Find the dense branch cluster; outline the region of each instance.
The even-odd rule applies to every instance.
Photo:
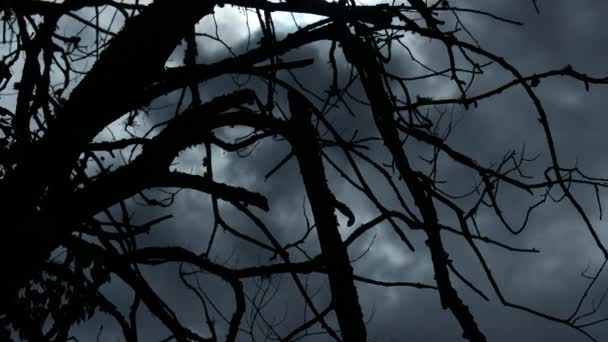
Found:
[[[483,299],[570,327],[594,341],[590,328],[605,321],[597,302],[586,312],[606,262],[592,274],[572,314],[565,318],[511,300],[493,273],[485,251],[499,248],[514,254],[535,254],[538,249],[522,248],[494,237],[475,217],[492,212],[507,232],[515,236],[528,227],[528,217],[551,202],[565,202],[581,222],[580,233],[590,236],[606,261],[608,249],[588,211],[576,196],[583,190],[598,194],[608,181],[562,165],[547,111],[536,92],[544,80],[560,76],[589,86],[608,83],[608,79],[590,77],[569,67],[525,75],[505,59],[480,46],[461,19],[462,14],[480,16],[512,26],[521,23],[444,0],[363,4],[353,1],[182,0],[68,0],[62,1],[2,0],[2,59],[0,63],[0,205],[2,216],[0,243],[0,338],[39,341],[77,340],[73,328],[101,313],[113,318],[127,341],[140,341],[142,330],[136,323],[144,308],[170,332],[163,341],[232,341],[250,338],[290,341],[321,335],[339,341],[367,341],[368,308],[363,307],[358,285],[415,288],[411,291],[436,291],[439,305],[456,320],[466,341],[486,341],[484,329],[458,290],[463,283]],[[514,150],[497,163],[477,159],[447,141],[452,128],[450,113],[484,105],[510,88],[522,88],[536,114],[548,158],[542,159]],[[261,148],[287,152],[265,175],[270,180],[293,166],[306,194],[306,207],[287,242],[271,217],[281,214],[271,196],[218,176],[218,151],[244,161]],[[357,254],[354,249],[382,227],[390,229],[404,250],[428,253],[434,276],[432,280],[398,281],[371,278],[352,270]],[[184,191],[207,194],[209,217],[204,226],[208,239],[188,246],[145,243],[146,237],[175,219],[169,214]],[[179,265],[178,281],[199,301],[202,319],[196,324],[185,322],[156,289],[148,271],[166,264]],[[222,39],[222,32],[209,32],[201,21],[214,22],[217,12],[229,9],[255,22],[259,39],[238,50]],[[266,306],[279,286],[295,289],[304,306],[302,319],[293,307],[283,320],[267,317]],[[533,198],[520,227],[504,213],[500,193],[507,187]],[[446,57],[444,66],[430,66],[416,58],[407,42],[414,36],[440,46]],[[216,246],[221,238],[244,244],[261,256],[254,264],[226,261]],[[466,195],[456,193],[440,178],[446,163],[464,168],[474,175],[474,182]],[[217,305],[201,284],[218,280],[233,299],[231,311]],[[485,293],[455,267],[460,263],[478,264],[493,294]],[[298,78],[319,63],[328,66],[329,83],[310,88]],[[316,21],[282,30],[274,21],[278,14],[315,15]],[[338,198],[336,188],[345,187],[376,212],[370,220],[351,208],[353,199]],[[444,237],[463,240],[477,260],[453,260]],[[125,309],[103,290],[118,282],[132,290],[132,303]],[[438,79],[452,89],[449,96],[418,93],[415,83]],[[475,83],[490,68],[509,74],[507,83],[483,89]],[[141,123],[154,117],[152,107],[167,100],[177,109],[145,130]],[[200,150],[199,167],[195,171],[179,168],[180,152]],[[331,295],[325,302],[316,297],[307,278],[316,276]],[[213,43],[228,51],[211,63],[198,58]],[[220,79],[238,80],[215,97],[208,85]],[[320,53],[294,59],[293,52],[313,44]],[[420,74],[407,73],[393,63],[396,55],[415,70]],[[136,211],[164,214],[144,220],[134,218]],[[370,244],[361,257],[380,245]],[[235,214],[243,218],[240,224],[232,223]],[[168,63],[181,50],[178,63]],[[68,23],[78,30],[64,30]]]

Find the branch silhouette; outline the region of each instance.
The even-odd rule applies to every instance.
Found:
[[[182,0],[129,1],[101,0],[0,0],[3,54],[0,64],[0,268],[0,340],[57,341],[77,340],[74,327],[92,322],[100,312],[113,319],[127,342],[147,340],[146,327],[138,324],[145,310],[168,335],[163,341],[317,340],[368,341],[373,323],[367,288],[396,288],[437,293],[437,304],[458,322],[463,339],[477,342],[489,340],[488,330],[465,291],[491,302],[568,327],[590,341],[598,341],[594,328],[608,320],[601,315],[605,293],[601,280],[608,255],[606,244],[593,217],[596,210],[602,218],[602,192],[608,180],[578,167],[565,167],[549,112],[537,92],[554,78],[581,85],[585,91],[608,84],[608,77],[588,75],[570,66],[527,74],[477,42],[464,17],[479,16],[505,25],[526,26],[517,20],[442,0],[368,5],[353,1]],[[589,238],[603,261],[583,272],[584,285],[568,318],[508,298],[509,284],[502,284],[489,260],[495,251],[541,258],[544,251],[515,239],[531,225],[531,217],[555,202],[562,203],[585,227],[576,233]],[[496,164],[447,139],[456,127],[451,111],[472,111],[517,88],[535,110],[548,160],[519,151],[508,151]],[[403,279],[386,279],[358,264],[384,247],[375,237],[382,236],[399,250],[427,255],[433,279],[412,279],[406,269],[396,267]],[[170,277],[201,309],[194,324],[157,284],[158,275]],[[444,59],[440,67],[416,58],[408,36],[419,36],[442,50]],[[439,173],[460,167],[475,177],[466,194],[454,192]],[[514,215],[502,196],[513,190],[532,201]],[[440,82],[453,90],[451,95],[424,94],[416,81]],[[217,24],[222,12],[241,17],[248,34]],[[130,305],[122,304],[105,289],[118,284],[129,289]],[[451,241],[459,241],[475,261],[461,259]],[[498,70],[507,76],[497,83],[477,81]],[[484,225],[503,228],[509,239],[481,231]],[[461,266],[475,268],[485,280],[471,280]],[[242,41],[224,40],[224,30],[237,33]],[[278,301],[284,298],[290,303],[281,318]],[[193,223],[182,211],[201,216],[203,222]],[[278,25],[279,16],[292,19],[292,26]],[[590,209],[584,199],[591,194],[598,207]],[[294,210],[293,199],[303,199],[301,213]],[[410,73],[395,67],[395,62],[412,66]],[[308,24],[299,24],[295,14],[307,15]],[[479,215],[492,216],[492,223],[478,221]],[[175,228],[190,224],[189,234]],[[175,237],[187,235],[187,244]],[[3,99],[16,94],[14,103]]]

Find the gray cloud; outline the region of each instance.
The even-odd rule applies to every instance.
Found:
[[[538,247],[540,255],[520,255],[479,244],[508,299],[560,317],[568,317],[587,281],[579,275],[588,266],[596,270],[601,259],[580,218],[574,216],[572,208],[563,204],[548,204],[532,217],[529,228],[516,238],[507,234],[489,209],[478,218],[482,232],[499,240],[522,247]],[[608,5],[595,1],[570,2],[566,1],[540,2],[542,14],[538,16],[529,2],[471,1],[462,4],[526,22],[524,28],[512,27],[474,16],[464,16],[469,27],[484,47],[508,60],[525,74],[571,65],[584,72],[603,77],[606,34],[603,19],[608,12]],[[523,143],[531,154],[544,153],[528,170],[531,174],[540,175],[548,164],[544,137],[531,103],[520,89],[513,89],[470,110],[455,107],[454,118],[458,123],[448,141],[486,166],[497,164],[508,151],[521,149]],[[569,167],[576,163],[595,176],[602,177],[606,170],[604,161],[605,141],[602,128],[606,126],[604,89],[595,85],[586,93],[582,83],[568,79],[541,82],[538,93],[548,112],[563,165]],[[247,159],[219,152],[213,157],[218,167],[216,174],[219,180],[265,194],[270,199],[271,213],[261,215],[281,242],[287,243],[304,232],[303,204],[305,197],[296,164],[293,160],[266,182],[264,176],[289,150],[287,144],[261,143]],[[449,312],[441,310],[438,294],[432,290],[388,289],[359,284],[358,289],[367,318],[372,318],[369,326],[370,341],[459,341],[461,330]],[[453,280],[466,303],[470,305],[489,341],[585,341],[582,335],[560,325],[502,306],[492,291],[474,256],[463,242],[446,234],[445,239],[455,266],[491,298],[490,302],[483,301],[457,279]],[[362,254],[375,233],[373,249],[354,265],[356,273],[378,279],[433,283],[432,269],[421,232],[403,230],[420,247],[414,252],[408,251],[386,224],[382,225],[350,249],[351,256]],[[205,248],[212,226],[209,196],[182,191],[172,211],[176,217],[158,229],[145,243],[162,245],[177,244],[201,251]],[[192,326],[203,325],[202,308],[181,284],[175,265],[145,273],[163,297]],[[296,73],[301,82],[320,94],[329,87],[330,78],[326,47],[308,46],[289,54],[292,59],[315,57],[315,66]],[[286,312],[291,326],[295,327],[302,320],[303,304],[288,276],[279,277],[281,288],[265,311],[278,319]],[[246,265],[259,261],[268,262],[269,255],[243,243],[236,243],[220,231],[214,250],[216,260],[228,260],[235,265]],[[361,136],[376,135],[365,106],[352,104],[358,116],[352,119],[342,108],[329,115],[347,138],[356,128]],[[358,193],[328,167],[332,191],[354,209],[360,224],[376,215],[373,205],[357,201]],[[507,215],[516,225],[523,220],[522,211],[537,198],[507,188],[500,200]],[[476,179],[446,160],[440,176],[450,182],[444,187],[455,192],[465,192]],[[210,276],[200,277],[205,289],[219,307],[230,313],[233,306],[232,294]],[[445,53],[440,47],[427,48],[423,41],[416,41],[416,50],[426,62],[445,66]],[[223,77],[200,86],[204,96],[209,97],[235,88],[231,78]],[[260,237],[251,223],[226,205],[222,205],[223,216],[236,227]],[[411,87],[415,94],[438,96],[455,95],[438,83],[418,82]],[[486,89],[507,79],[504,73],[492,67],[477,83],[476,89]],[[589,188],[578,197],[594,221],[600,227],[595,196]],[[163,337],[164,331],[144,314],[142,319],[144,340]],[[101,318],[80,328],[87,337],[96,335],[95,324],[105,324],[103,339],[113,340],[110,324]],[[108,295],[126,308],[131,299],[118,284],[107,287]],[[369,182],[380,193],[390,193],[387,185],[374,171],[363,168]],[[320,308],[329,301],[324,277],[314,276],[310,279],[321,291],[316,299]],[[418,71],[404,54],[390,68],[409,75]],[[418,168],[425,169],[425,164],[415,154],[429,152],[413,142],[407,151]],[[181,158],[187,168],[201,163],[194,153]],[[376,161],[390,162],[379,143],[373,156]],[[142,219],[158,216],[166,211],[151,209],[140,212]],[[264,92],[263,82],[252,80],[244,86]],[[608,282],[604,279],[592,295],[598,299]],[[249,295],[254,295],[257,280],[247,281]],[[397,207],[397,201],[387,194],[383,201],[389,206]],[[173,94],[158,101],[174,104],[178,95]],[[318,251],[314,236],[306,246],[312,251]],[[608,339],[605,330],[597,329],[598,340]],[[203,49],[200,59],[206,61],[220,55],[206,55]],[[364,99],[361,89],[354,88],[353,96]],[[160,112],[150,120],[160,120],[168,114]],[[331,153],[335,158],[345,165],[338,153]],[[322,335],[308,340],[325,341]],[[454,218],[445,216],[445,222],[452,222]]]

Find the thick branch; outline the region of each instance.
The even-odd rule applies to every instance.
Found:
[[[299,164],[304,183],[317,227],[317,231],[324,261],[326,265],[333,302],[344,341],[366,341],[366,328],[353,277],[353,272],[346,246],[341,239],[335,214],[335,206],[337,202],[327,183],[316,130],[312,123],[310,104],[294,91],[289,91],[289,102],[292,119],[290,133],[288,137],[292,145]]]
[[[86,144],[106,126],[122,114],[122,109],[130,102],[132,89],[140,89],[162,72],[164,64],[187,30],[213,9],[214,2],[189,0],[180,2],[180,7],[170,0],[157,0],[140,15],[130,20],[100,57],[97,63],[73,92],[70,98],[60,112],[53,128],[34,146],[26,151],[20,151],[22,159],[15,171],[5,177],[0,185],[0,207],[5,209],[5,232],[0,247],[0,265],[5,280],[0,286],[0,307],[41,267],[44,261],[65,236],[59,227],[66,229],[62,222],[55,219],[53,212],[72,192],[69,177],[73,166],[81,152],[86,149]],[[18,268],[14,260],[20,260]]]
[[[439,290],[442,306],[451,310],[463,329],[464,337],[471,341],[486,341],[469,309],[462,301],[450,281],[448,266],[448,256],[443,246],[440,234],[440,229],[436,210],[426,184],[422,180],[411,167],[402,147],[396,126],[393,107],[382,80],[383,69],[373,54],[374,48],[361,39],[345,31],[342,41],[345,56],[357,69],[367,95],[370,101],[375,122],[384,142],[394,159],[398,170],[407,186],[423,218],[428,239],[427,243],[430,249],[436,280]]]

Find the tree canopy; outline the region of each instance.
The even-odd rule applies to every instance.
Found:
[[[2,58],[0,62],[0,270],[0,338],[4,340],[53,341],[77,340],[82,330],[109,318],[122,340],[197,341],[280,340],[348,341],[389,340],[388,336],[371,336],[377,290],[432,297],[438,312],[454,322],[452,337],[472,341],[493,340],[480,306],[503,308],[564,327],[583,340],[598,341],[605,321],[603,269],[608,259],[607,235],[602,232],[602,193],[608,182],[601,170],[587,170],[562,152],[563,144],[573,144],[575,156],[585,151],[569,137],[555,133],[554,119],[562,108],[549,107],[543,89],[558,81],[576,85],[576,94],[602,88],[608,78],[587,74],[572,65],[529,71],[483,45],[472,28],[478,19],[519,30],[527,27],[516,19],[454,0],[382,2],[375,1],[157,0],[68,0],[62,1],[2,0]],[[495,268],[550,259],[528,240],[530,230],[549,235],[543,225],[559,210],[576,223],[569,228],[593,254],[570,298],[554,298],[571,305],[567,314],[517,299],[520,287]],[[479,123],[478,111],[490,112],[500,106],[500,98],[515,94],[526,101],[521,115],[502,121],[516,127],[507,135],[519,145],[488,153],[492,133],[477,131],[478,137],[458,135],[460,127]],[[426,265],[425,271],[415,271],[400,261],[383,266],[368,261],[383,253],[394,258],[406,254]],[[542,3],[519,2],[543,17]],[[427,322],[443,322],[429,314]],[[150,336],[149,329],[166,335]],[[535,287],[531,278],[523,287]]]

